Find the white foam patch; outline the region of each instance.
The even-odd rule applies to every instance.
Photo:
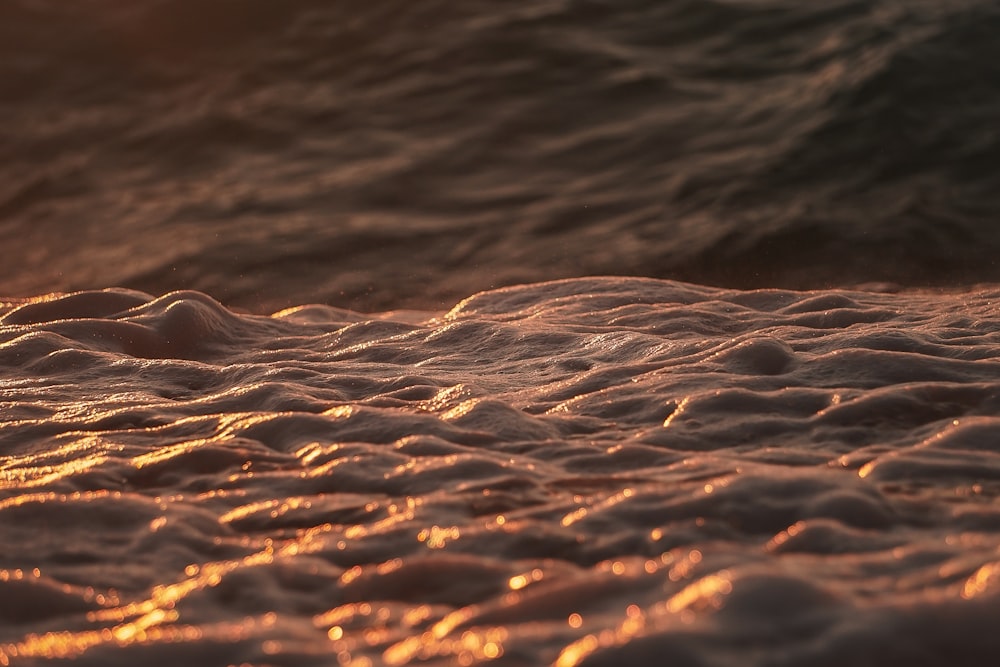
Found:
[[[152,296],[116,289],[23,301],[0,318],[0,664],[73,657],[86,664],[332,664],[541,664],[830,665],[909,662],[917,654],[929,664],[971,664],[1000,650],[994,627],[1000,620],[1000,290],[947,293],[735,291],[644,279],[592,278],[509,288],[472,296],[447,313],[359,314],[313,304],[267,317],[234,313],[197,291]]]

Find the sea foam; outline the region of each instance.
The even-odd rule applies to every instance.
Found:
[[[106,290],[7,302],[0,325],[0,664],[44,664],[52,658],[75,658],[78,664],[465,665],[492,662],[511,665],[978,665],[1000,652],[1000,361],[999,289],[934,292],[729,290],[647,279],[589,278],[507,288],[473,295],[448,312],[363,314],[314,304],[265,316],[233,312],[198,291],[154,297],[135,291]]]

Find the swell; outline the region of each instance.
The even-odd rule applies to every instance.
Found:
[[[11,132],[0,200],[0,231],[7,246],[25,249],[0,269],[6,293],[21,295],[120,285],[155,293],[191,287],[260,313],[314,300],[368,311],[394,307],[441,308],[471,291],[558,277],[632,273],[735,286],[815,287],[881,281],[930,286],[997,280],[991,165],[997,160],[994,7],[972,0],[949,4],[848,1],[806,6],[775,2],[534,2],[516,7],[342,3],[211,3],[206,7],[181,1],[64,4],[15,0],[0,9],[5,39],[0,64],[4,97],[15,102],[0,111]]]

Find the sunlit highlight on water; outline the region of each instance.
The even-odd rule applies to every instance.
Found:
[[[852,646],[830,639],[957,613],[949,633],[964,633],[975,617],[990,618],[1000,582],[995,511],[997,344],[986,325],[973,324],[968,311],[938,297],[921,297],[909,317],[942,321],[918,326],[900,318],[900,296],[729,292],[646,280],[626,289],[618,279],[529,287],[477,297],[452,314],[448,323],[418,319],[333,322],[337,314],[311,309],[305,322],[235,315],[200,294],[172,295],[132,317],[153,333],[163,312],[216,323],[188,351],[201,362],[170,357],[137,359],[123,340],[97,337],[102,317],[4,326],[3,371],[26,376],[3,385],[4,407],[17,417],[0,424],[0,527],[7,538],[0,605],[0,663],[138,654],[210,646],[233,656],[233,664],[472,665],[492,661],[565,666],[607,661],[655,647],[658,641],[727,666],[739,659],[738,637],[761,626],[776,642],[796,643],[794,628],[803,617],[818,628],[814,645]],[[835,326],[825,325],[830,303],[847,303]],[[982,299],[975,321],[990,322],[992,297]]]

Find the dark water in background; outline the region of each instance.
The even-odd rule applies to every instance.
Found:
[[[491,2],[272,0],[5,0],[0,15],[0,292],[13,296],[118,285],[159,293],[178,288],[200,289],[228,304],[264,312],[313,300],[363,310],[397,307],[439,308],[488,287],[577,275],[632,274],[734,286],[823,287],[881,280],[909,285],[999,281],[1000,211],[1000,6],[986,0],[845,2],[657,0]]]

